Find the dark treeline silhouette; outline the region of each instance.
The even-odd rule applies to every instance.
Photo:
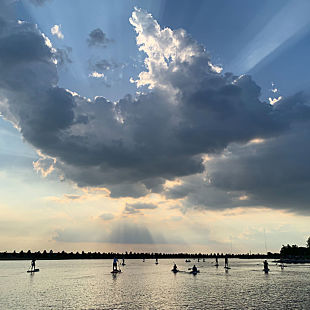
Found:
[[[281,261],[286,262],[293,262],[291,263],[298,262],[308,262],[310,259],[310,236],[307,240],[306,245],[308,246],[304,247],[300,247],[296,245],[292,245],[292,246],[288,244],[287,245],[283,245],[280,251]]]
[[[279,258],[280,254],[276,253],[260,254],[233,254],[215,253],[207,254],[197,253],[193,254],[187,253],[139,253],[131,252],[118,253],[110,252],[106,253],[94,252],[78,252],[74,253],[72,252],[68,253],[64,251],[60,252],[53,252],[52,250],[48,251],[44,250],[43,252],[32,252],[29,250],[26,252],[22,251],[18,252],[0,252],[0,260],[29,260],[33,258],[44,260],[53,260],[76,259],[112,259],[115,257],[127,259],[153,259],[178,258],[182,259],[189,258],[195,259],[202,258],[216,258],[214,257],[222,258],[226,255],[231,258],[242,258],[246,259],[257,258]]]
[[[280,252],[282,258],[283,257],[297,256],[304,257],[310,257],[310,248],[306,247],[300,247],[296,245],[292,245],[287,244],[286,246],[283,245]]]

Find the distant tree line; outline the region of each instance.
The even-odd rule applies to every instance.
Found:
[[[280,258],[278,253],[259,254],[234,254],[214,253],[208,254],[198,253],[192,254],[194,253],[139,253],[131,252],[118,253],[110,252],[106,253],[94,252],[72,252],[68,253],[64,251],[60,252],[53,252],[52,250],[48,251],[44,250],[43,252],[32,252],[29,250],[26,252],[22,251],[18,252],[0,252],[0,260],[29,260],[35,258],[41,260],[53,260],[76,259],[113,259],[114,257],[128,259],[154,259],[177,258],[184,259],[189,258],[194,259],[213,258],[217,257],[220,258],[224,258],[226,255],[231,258],[242,258],[246,259],[253,258]]]
[[[310,236],[307,240],[306,245],[306,247],[300,247],[296,245],[292,245],[292,246],[288,244],[287,245],[283,245],[280,251],[281,258],[301,257],[310,258]]]

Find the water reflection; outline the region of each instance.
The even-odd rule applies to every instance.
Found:
[[[207,259],[196,263],[199,273],[195,275],[189,274],[188,265],[182,260],[169,260],[161,259],[159,264],[155,267],[154,260],[126,260],[126,268],[122,268],[122,273],[111,274],[111,260],[104,260],[40,261],[40,272],[36,274],[26,274],[26,262],[0,262],[0,288],[1,292],[0,309],[88,309],[96,310],[109,309],[310,309],[310,299],[308,290],[310,286],[310,270],[309,265],[287,267],[284,271],[276,265],[269,265],[270,273],[264,274],[261,260],[230,260],[230,270],[214,266],[214,261]],[[173,263],[177,264],[179,272],[175,273],[171,272]]]

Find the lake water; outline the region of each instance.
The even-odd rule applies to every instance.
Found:
[[[30,261],[0,261],[0,310],[11,309],[91,309],[95,310],[108,309],[239,309],[310,309],[310,265],[290,265],[283,270],[274,264],[270,262],[270,273],[266,275],[263,271],[262,260],[246,260],[230,259],[231,269],[226,273],[223,267],[223,260],[219,260],[220,266],[214,268],[214,260],[208,259],[204,262],[193,261],[186,264],[184,260],[160,259],[158,265],[154,265],[155,260],[126,260],[126,266],[122,267],[122,273],[113,276],[110,272],[112,268],[112,260],[78,260],[56,261],[37,261],[37,267],[41,271],[32,275],[26,272],[30,265]],[[201,272],[195,276],[185,272],[175,274],[171,272],[174,261],[182,271],[187,271],[195,262]]]

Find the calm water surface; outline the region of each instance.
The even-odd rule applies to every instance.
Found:
[[[187,264],[182,260],[168,260],[160,259],[158,265],[154,265],[154,260],[127,260],[121,274],[114,276],[110,273],[112,266],[112,260],[79,260],[57,261],[36,261],[41,271],[32,275],[26,272],[31,262],[26,261],[0,261],[0,309],[91,309],[95,310],[106,309],[232,309],[310,309],[310,265],[290,265],[283,270],[271,262],[268,276],[262,272],[262,260],[230,260],[231,269],[227,272],[223,269],[223,263],[221,259],[219,268],[213,267],[214,261],[209,259],[204,262],[193,261]],[[199,274],[195,276],[187,273],[194,262],[200,270]],[[174,274],[170,271],[175,261],[180,270],[187,271]]]

